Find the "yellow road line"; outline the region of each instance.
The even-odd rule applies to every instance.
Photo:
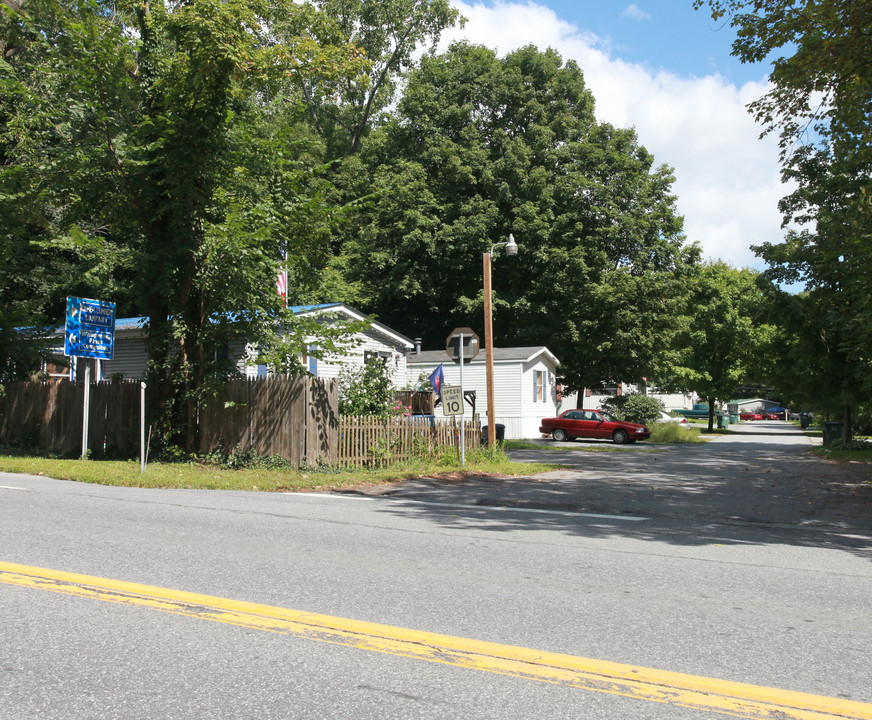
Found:
[[[149,608],[165,612],[401,656],[534,680],[759,720],[872,720],[872,704],[709,678],[449,636],[168,589],[10,563],[0,562],[0,583]]]

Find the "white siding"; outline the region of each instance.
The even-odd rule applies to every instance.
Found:
[[[517,360],[507,361],[494,361],[494,395],[495,423],[505,425],[505,439],[535,438],[539,436],[539,419],[556,415],[557,407],[555,393],[555,368],[552,363],[538,357],[529,363]],[[484,357],[482,353],[473,363],[465,366],[463,372],[464,391],[476,390],[476,412],[482,425],[487,424],[487,401],[486,368]],[[533,402],[533,373],[535,369],[545,372],[546,382],[545,388],[546,400]],[[442,363],[446,385],[460,385],[460,368],[455,363],[449,361]],[[422,372],[428,376],[437,368],[439,363],[429,364],[415,364],[409,367],[409,380],[414,383]],[[467,404],[465,417],[471,418],[473,412]],[[442,411],[437,407],[437,415]]]
[[[358,333],[355,337],[361,344],[349,348],[345,355],[328,357],[317,362],[317,377],[324,379],[337,378],[342,368],[348,366],[359,368],[363,366],[366,353],[383,353],[387,355],[387,361],[394,387],[399,388],[403,387],[407,381],[407,370],[406,355],[404,350],[386,342],[377,335],[370,333]]]
[[[540,419],[548,417],[555,417],[558,413],[558,402],[556,396],[556,368],[550,363],[545,361],[541,358],[536,358],[532,362],[524,364],[523,381],[523,391],[521,395],[522,405],[522,437],[527,438],[539,437]],[[543,398],[539,400],[536,394],[536,372],[543,372]]]
[[[103,360],[102,365],[104,379],[109,380],[114,376],[121,375],[125,379],[140,379],[144,378],[148,360],[144,337],[140,332],[134,334],[116,335],[112,360]]]

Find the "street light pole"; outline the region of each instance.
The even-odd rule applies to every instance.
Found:
[[[494,391],[493,372],[493,341],[492,318],[492,282],[491,278],[492,254],[497,247],[506,246],[506,254],[510,256],[517,255],[518,247],[511,233],[507,242],[497,243],[492,246],[489,252],[483,253],[484,306],[486,365],[486,383],[488,422],[488,447],[493,447],[496,441],[495,430]]]
[[[488,447],[493,447],[495,440],[494,394],[493,381],[493,343],[492,320],[492,294],[491,271],[491,252],[484,252],[483,257],[485,333],[486,367],[486,386],[488,421]]]

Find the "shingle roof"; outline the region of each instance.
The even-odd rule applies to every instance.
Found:
[[[515,347],[505,348],[493,347],[494,362],[505,362],[530,361],[538,355],[544,354],[551,359],[555,364],[559,365],[559,360],[544,346],[531,346],[527,347]],[[410,354],[407,361],[409,366],[422,365],[433,365],[442,362],[451,362],[445,350],[443,349]],[[484,347],[479,352],[472,364],[484,363],[486,356]]]

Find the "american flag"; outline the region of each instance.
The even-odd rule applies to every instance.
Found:
[[[285,268],[278,273],[276,285],[278,295],[283,299],[283,303],[287,308],[288,302],[288,273]],[[283,264],[286,268],[287,258],[287,249],[285,244],[283,241],[280,247],[280,252]]]

